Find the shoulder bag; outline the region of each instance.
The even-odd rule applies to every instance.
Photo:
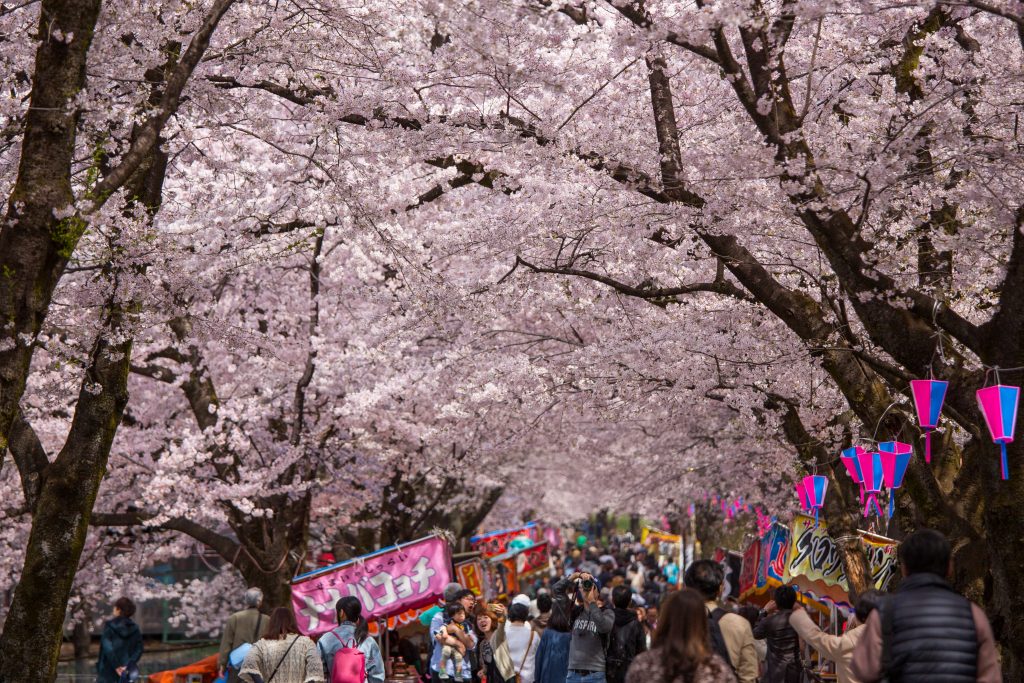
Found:
[[[252,646],[259,639],[260,633],[260,628],[262,617],[262,613],[258,613],[258,617],[252,640],[242,644],[230,652],[228,663],[230,668],[240,669],[245,658]]]
[[[280,667],[283,663],[287,657],[291,649],[298,640],[300,636],[296,635],[296,636],[289,645],[285,652],[274,669],[270,676],[266,681],[266,683],[270,683],[272,681]]]
[[[519,666],[518,670],[515,675],[515,683],[521,683],[522,678],[521,674],[530,653],[531,646],[535,636],[535,632],[531,627],[530,631],[530,635],[526,649],[524,653],[523,659]]]

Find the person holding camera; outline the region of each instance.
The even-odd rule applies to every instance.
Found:
[[[615,618],[614,611],[599,606],[599,585],[591,573],[574,572],[568,577],[558,582],[553,589],[555,600],[561,602],[570,610],[572,627],[570,644],[567,683],[606,683],[605,670],[606,639],[614,627]]]

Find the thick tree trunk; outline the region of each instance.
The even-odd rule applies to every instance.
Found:
[[[272,519],[248,520],[244,523],[232,525],[244,549],[234,558],[234,565],[241,573],[249,586],[259,587],[264,592],[264,608],[269,609],[274,607],[290,605],[290,583],[302,563],[308,549],[311,498],[307,495],[298,500],[288,499],[275,501],[273,505],[276,514]]]
[[[85,224],[72,218],[59,219],[54,212],[73,205],[70,173],[75,147],[79,111],[72,103],[85,84],[87,57],[100,7],[100,0],[44,0],[38,30],[41,39],[36,54],[30,105],[27,113],[18,174],[0,232],[0,317],[6,323],[0,326],[0,459],[6,451],[8,433],[26,384],[34,347],[24,339],[34,340],[40,330],[53,293]],[[57,32],[74,37],[66,43],[56,38]]]
[[[996,639],[1002,647],[1004,681],[1024,681],[1024,600],[1024,540],[1021,528],[1021,511],[1024,507],[1024,477],[1019,468],[1007,482],[999,478],[997,462],[999,458],[996,448],[990,447],[989,452],[976,455],[990,458],[984,510],[987,552],[977,543],[973,543],[956,557],[957,570],[963,565],[973,570],[967,578],[973,583],[958,588],[970,590],[969,596],[984,606],[991,621]],[[1021,463],[1024,451],[1015,442],[1010,452],[1011,462]]]
[[[110,345],[101,336],[94,347],[91,364],[84,379],[71,429],[64,447],[48,470],[34,514],[23,569],[0,639],[0,683],[48,683],[55,678],[67,603],[84,544],[97,491],[105,473],[109,451],[127,399],[127,383],[131,341]],[[117,332],[119,324],[104,332]]]

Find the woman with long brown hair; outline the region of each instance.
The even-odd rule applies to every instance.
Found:
[[[278,607],[272,612],[266,634],[248,651],[238,677],[247,683],[319,683],[325,680],[323,666],[315,645],[311,639],[299,634],[294,614],[290,608]]]
[[[475,674],[475,679],[489,683],[509,683],[515,680],[515,671],[505,632],[506,610],[500,603],[478,604],[478,612],[475,625],[478,635],[476,660],[480,669]]]
[[[627,674],[626,683],[735,683],[736,679],[729,665],[712,651],[708,623],[708,616],[703,596],[693,589],[684,589],[669,595],[662,605],[658,618],[658,625],[652,640],[652,649],[637,656]]]

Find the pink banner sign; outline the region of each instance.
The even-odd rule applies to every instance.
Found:
[[[451,582],[451,563],[449,546],[443,539],[431,536],[405,545],[397,546],[319,570],[315,574],[299,577],[292,585],[292,602],[299,629],[305,635],[317,635],[325,633],[337,625],[335,609],[336,602],[343,596],[357,597],[362,604],[362,615],[369,621],[398,614],[436,602],[442,596],[444,587]]]

